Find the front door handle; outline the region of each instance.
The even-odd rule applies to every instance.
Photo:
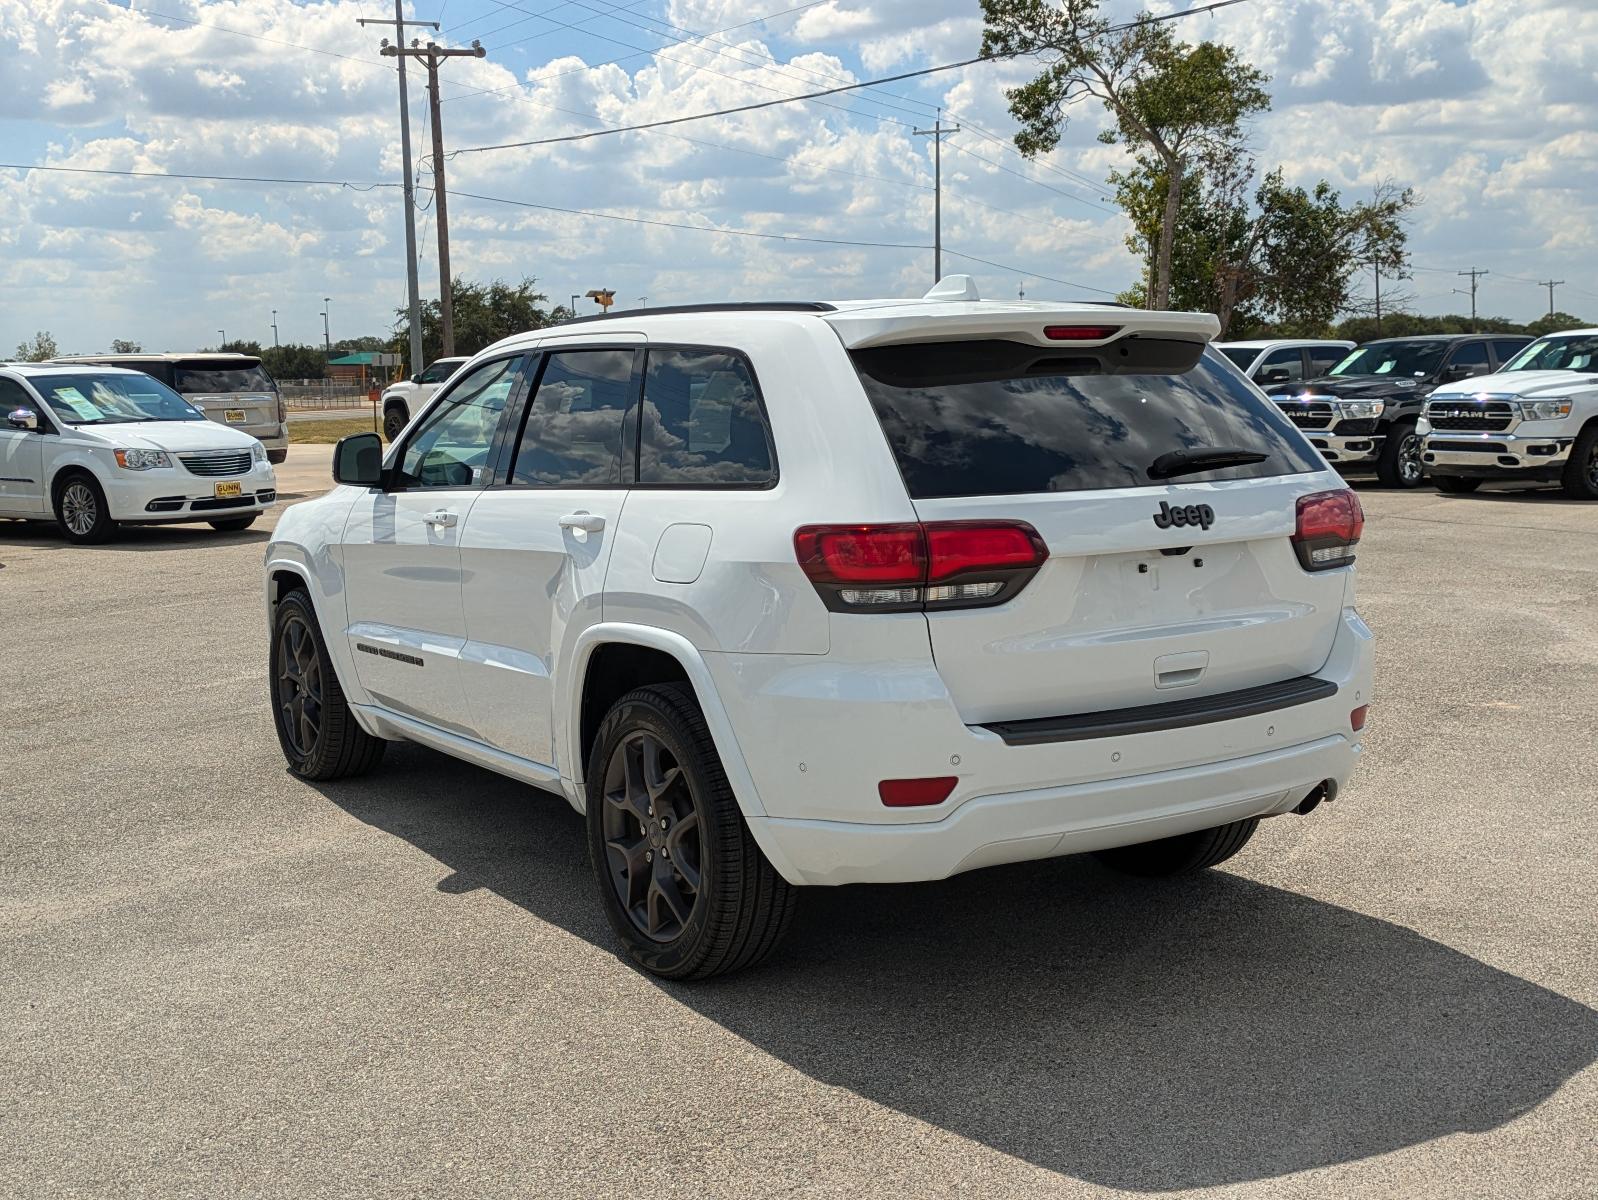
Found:
[[[563,516],[558,520],[561,528],[579,530],[589,533],[598,533],[605,527],[605,520],[603,516],[585,511],[580,511]]]
[[[423,517],[424,523],[440,528],[451,528],[457,524],[457,513],[443,510],[439,510],[427,514]]]

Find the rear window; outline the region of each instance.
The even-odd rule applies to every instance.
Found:
[[[271,377],[259,363],[242,362],[237,363],[203,364],[177,364],[174,374],[174,385],[180,393],[196,395],[272,392],[275,386]]]
[[[1236,447],[1269,455],[1263,462],[1184,474],[1177,482],[1247,479],[1317,471],[1323,467],[1311,448],[1270,403],[1208,352],[1194,362],[1193,345],[1154,338],[1108,346],[1102,353],[1072,354],[1005,341],[915,344],[859,350],[851,355],[913,498],[1060,492],[1154,485],[1147,471],[1156,458],[1171,451],[1216,446]]]

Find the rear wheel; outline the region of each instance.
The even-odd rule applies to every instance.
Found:
[[[1145,877],[1166,877],[1192,873],[1217,865],[1239,852],[1254,833],[1259,821],[1257,817],[1210,829],[1144,843],[1098,851],[1095,856],[1108,867],[1126,874]]]
[[[1409,489],[1420,487],[1424,481],[1424,470],[1421,457],[1422,441],[1411,421],[1391,427],[1377,462],[1376,471],[1379,481],[1386,487]]]
[[[664,684],[636,689],[615,704],[599,729],[588,767],[586,805],[590,855],[605,912],[631,960],[650,973],[673,979],[704,978],[752,965],[770,955],[792,919],[797,893],[765,859],[745,824],[696,700],[684,685]]]
[[[395,441],[408,422],[408,414],[403,405],[391,405],[385,409],[383,419],[383,430],[385,441],[390,442]]]
[[[69,541],[79,544],[93,544],[108,541],[117,534],[118,524],[111,518],[104,492],[92,475],[81,470],[62,475],[57,481],[54,490],[54,510],[60,530]]]
[[[1574,499],[1587,500],[1598,500],[1598,423],[1589,426],[1578,435],[1563,474],[1562,484],[1566,495]]]
[[[361,730],[350,709],[336,675],[307,593],[297,589],[280,598],[274,614],[269,666],[275,723],[283,753],[292,773],[306,779],[324,781],[366,773],[380,762],[387,743]]]
[[[1462,494],[1474,492],[1480,487],[1483,480],[1476,478],[1435,474],[1430,478],[1439,491],[1452,494]]]
[[[249,528],[256,521],[258,514],[217,520],[208,522],[212,528],[220,532],[238,532]]]

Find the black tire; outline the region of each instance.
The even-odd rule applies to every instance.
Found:
[[[215,530],[222,532],[238,532],[249,528],[257,520],[258,514],[249,514],[251,515],[209,521],[208,524]]]
[[[1567,497],[1580,500],[1598,500],[1598,422],[1583,429],[1576,439],[1563,473],[1562,486]]]
[[[685,684],[661,684],[630,691],[614,705],[598,730],[587,771],[586,806],[590,857],[606,915],[630,959],[644,970],[667,979],[700,979],[747,967],[768,957],[786,931],[796,907],[797,890],[778,874],[757,846],[744,821],[694,694]]]
[[[1421,487],[1425,481],[1424,465],[1421,459],[1421,441],[1414,422],[1402,422],[1390,428],[1377,461],[1376,472],[1379,481],[1383,486],[1408,490]]]
[[[271,464],[281,464],[286,461],[288,451],[286,447],[281,449],[268,449],[268,459]]]
[[[106,497],[96,479],[85,470],[64,471],[55,481],[52,491],[55,517],[63,536],[70,542],[83,545],[103,543],[113,538],[118,532],[118,523],[110,517]]]
[[[1145,877],[1167,877],[1193,873],[1217,865],[1239,852],[1252,836],[1259,822],[1256,817],[1209,829],[1149,842],[1098,851],[1095,856],[1105,865],[1124,874]]]
[[[410,419],[406,406],[398,404],[392,404],[385,408],[383,416],[383,433],[385,441],[391,443],[395,441]]]
[[[1451,494],[1464,494],[1476,491],[1482,483],[1482,479],[1469,477],[1442,475],[1432,475],[1430,479],[1439,491]]]
[[[370,772],[380,761],[388,742],[365,732],[356,721],[345,698],[307,593],[297,588],[279,599],[273,616],[269,670],[274,722],[290,772],[302,778],[324,782]]]

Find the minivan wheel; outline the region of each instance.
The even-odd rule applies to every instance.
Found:
[[[1482,480],[1478,478],[1444,475],[1432,475],[1431,480],[1439,491],[1451,494],[1462,494],[1474,492],[1480,487]]]
[[[1239,852],[1252,836],[1260,820],[1255,817],[1214,828],[1149,842],[1097,851],[1095,855],[1103,864],[1121,873],[1145,877],[1166,877],[1192,873],[1217,865]]]
[[[408,422],[408,416],[404,409],[398,406],[391,406],[385,409],[383,419],[383,432],[385,441],[391,443],[396,440]]]
[[[107,542],[117,533],[118,523],[110,517],[107,502],[102,489],[92,475],[82,471],[75,471],[58,478],[54,490],[54,509],[59,527],[66,538],[75,544],[93,544]]]
[[[1393,426],[1385,441],[1377,462],[1376,473],[1381,484],[1387,487],[1411,489],[1420,487],[1424,481],[1424,466],[1421,458],[1422,440],[1413,422]]]
[[[613,706],[597,733],[587,771],[586,808],[590,857],[607,917],[633,963],[656,975],[672,979],[704,978],[750,966],[772,953],[793,917],[797,893],[766,860],[746,826],[696,699],[685,684],[663,684],[634,689]]]
[[[1563,475],[1562,483],[1565,494],[1573,499],[1586,500],[1598,500],[1598,423],[1589,426],[1579,434],[1572,448]]]
[[[356,722],[340,686],[307,593],[297,588],[280,599],[274,612],[269,667],[272,704],[276,729],[290,772],[305,779],[323,781],[363,774],[379,764],[388,743],[365,732]]]

